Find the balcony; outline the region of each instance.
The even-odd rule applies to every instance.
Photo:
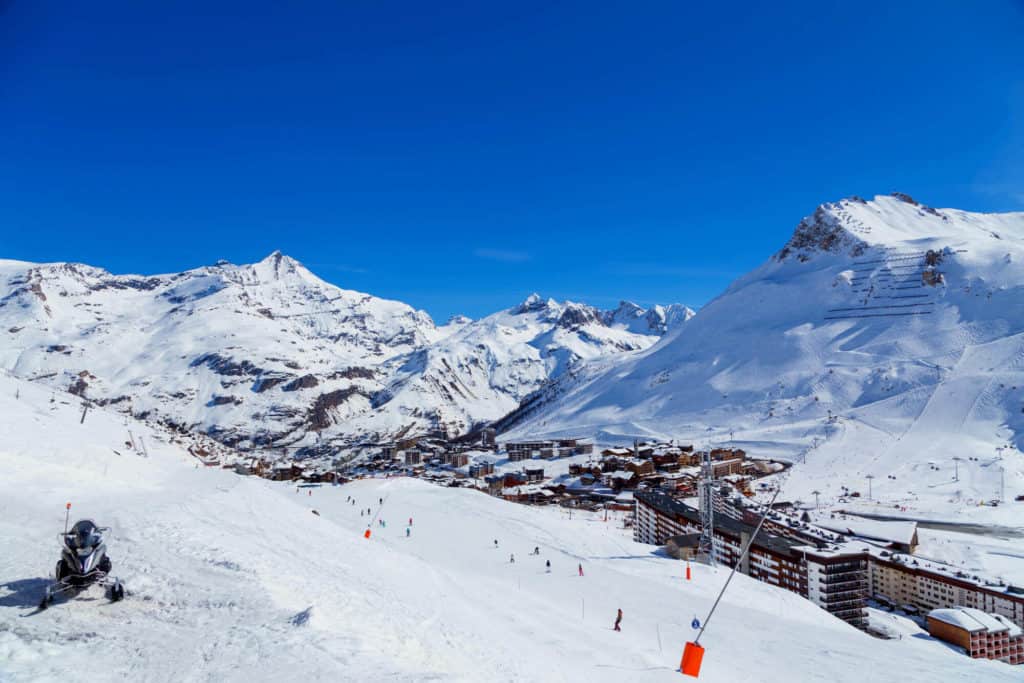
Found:
[[[826,574],[843,573],[848,572],[867,571],[867,562],[847,562],[845,563],[838,563],[824,566],[820,571]]]
[[[866,590],[868,587],[868,582],[864,580],[848,580],[846,581],[827,583],[823,581],[819,583],[819,588],[826,593],[830,592],[856,590]]]
[[[846,600],[851,600],[862,599],[866,597],[866,591],[853,590],[855,591],[847,591],[831,593],[826,593],[821,596],[823,600],[828,603],[840,602]]]
[[[866,581],[867,578],[866,571],[860,570],[853,570],[851,571],[824,573],[820,574],[821,580],[826,583],[834,583],[852,580]]]
[[[829,603],[825,607],[826,611],[836,615],[849,611],[853,611],[862,612],[865,604],[864,599],[858,600],[851,600]]]

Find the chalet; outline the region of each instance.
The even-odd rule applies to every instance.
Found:
[[[504,487],[504,476],[499,474],[493,474],[485,477],[488,493],[495,496],[499,495]]]
[[[449,466],[455,468],[467,466],[469,459],[468,453],[463,452],[449,452],[444,455],[444,463]]]
[[[503,474],[503,485],[506,487],[512,487],[524,485],[528,483],[526,475],[521,472],[508,472]]]
[[[815,523],[819,527],[848,536],[856,536],[867,539],[888,543],[888,548],[901,552],[913,554],[918,546],[917,524],[913,521],[885,521],[863,518],[845,518],[841,519],[823,519]]]
[[[633,453],[632,449],[621,447],[614,447],[612,448],[608,448],[602,451],[601,455],[605,457],[612,457],[623,458],[631,456]]]
[[[624,488],[636,486],[638,479],[634,471],[628,470],[619,470],[604,474],[604,479],[605,485],[617,490]]]
[[[712,472],[714,477],[720,477],[733,474],[741,473],[744,468],[744,463],[742,459],[738,458],[722,460],[716,462],[712,462]]]
[[[625,469],[632,471],[639,477],[654,473],[655,469],[654,464],[651,460],[645,460],[641,458],[633,458],[625,463]]]
[[[527,467],[523,469],[527,482],[540,482],[544,480],[544,467]]]
[[[478,461],[469,466],[469,476],[476,478],[482,477],[494,473],[494,464],[489,461]]]
[[[423,462],[422,453],[418,450],[406,450],[404,453],[404,461],[407,466],[414,466],[419,465]]]

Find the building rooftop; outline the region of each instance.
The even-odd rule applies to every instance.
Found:
[[[988,631],[993,632],[1007,631],[1012,623],[1007,623],[993,615],[974,608],[963,607],[936,609],[929,612],[928,617],[961,628],[970,632]],[[1021,631],[1018,626],[1017,631]]]

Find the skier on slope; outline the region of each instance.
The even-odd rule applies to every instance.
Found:
[[[623,613],[620,607],[617,611],[617,614],[614,625],[614,631],[621,631],[620,624],[623,617]]]
[[[413,519],[411,516],[409,519],[409,526],[411,527],[413,524]]]
[[[407,527],[406,534],[407,538],[411,536],[410,535],[411,529]]]
[[[498,547],[498,541],[496,538],[494,541],[494,546],[496,550]]]
[[[583,578],[584,574],[581,562],[579,565],[578,563],[578,573],[581,578],[582,576]]]
[[[510,564],[514,564],[515,563],[514,554],[511,554],[510,557]]]
[[[550,560],[547,560],[546,563],[546,572],[549,573],[551,572],[551,564]]]

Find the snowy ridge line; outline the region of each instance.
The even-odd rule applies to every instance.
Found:
[[[930,315],[933,311],[907,311],[909,312],[891,313],[885,313],[867,314],[860,316],[827,316],[823,318],[826,320],[854,319],[859,318],[892,317],[904,317],[911,316]]]
[[[872,310],[898,308],[907,308],[921,306],[930,306],[935,305],[935,302],[919,302],[921,303],[899,304],[893,304],[877,306],[873,306],[853,307],[828,309],[828,313],[837,312]]]

